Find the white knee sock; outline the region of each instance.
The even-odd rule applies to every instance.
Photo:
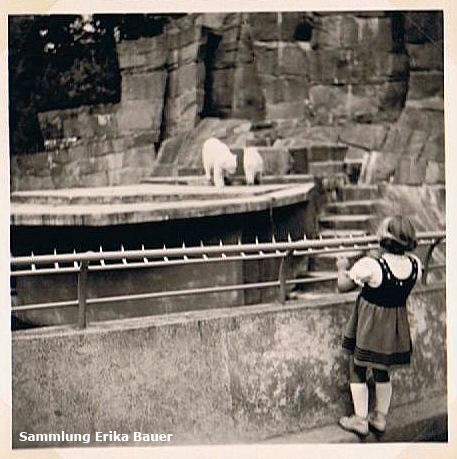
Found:
[[[388,382],[380,383],[376,382],[375,385],[376,397],[376,401],[375,405],[377,411],[387,416],[389,410],[392,392],[392,385],[390,381]]]
[[[356,415],[363,418],[367,418],[368,412],[368,386],[364,383],[350,383],[350,387],[352,395],[354,407],[354,411]]]

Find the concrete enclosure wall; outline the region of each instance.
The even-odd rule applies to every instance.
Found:
[[[321,199],[316,189],[311,187],[303,201],[290,205],[272,207],[266,210],[214,216],[210,218],[192,218],[134,225],[101,227],[98,231],[87,227],[79,227],[75,230],[69,227],[52,226],[46,227],[13,227],[11,252],[16,255],[23,253],[52,253],[57,246],[58,253],[70,253],[75,246],[78,252],[92,250],[96,252],[101,245],[107,251],[120,249],[121,245],[126,249],[136,249],[143,244],[148,248],[181,247],[184,242],[187,247],[198,246],[202,242],[206,245],[223,244],[252,243],[258,238],[260,242],[271,241],[273,236],[278,241],[286,241],[289,236],[294,240],[316,237],[316,225]],[[279,259],[222,262],[195,265],[132,269],[123,269],[116,271],[90,272],[88,283],[88,298],[232,285],[278,280]],[[195,295],[153,299],[141,301],[129,301],[125,304],[111,303],[89,307],[88,321],[98,321],[145,315],[268,302],[277,297],[277,288],[273,288],[216,293],[209,296]],[[77,275],[64,273],[33,276],[20,276],[15,278],[16,304],[21,305],[77,299]],[[17,317],[24,322],[35,324],[66,324],[75,322],[77,315],[76,307],[21,312]],[[306,262],[301,265],[301,257],[295,257],[293,269],[306,269]]]
[[[98,298],[109,296],[118,296],[228,285],[235,285],[243,283],[244,271],[242,261],[225,263],[183,266],[179,267],[162,267],[151,269],[135,269],[89,273],[88,298]],[[200,309],[222,305],[226,307],[238,306],[244,304],[244,291],[233,291],[229,292],[201,295],[179,296],[136,301],[111,302],[89,306],[86,317],[89,322],[152,315],[165,314]],[[69,300],[77,298],[77,274],[60,274],[60,275],[25,277],[16,280],[17,304],[26,304]],[[24,312],[16,314],[17,318],[26,323],[43,325],[76,324],[78,312],[76,306]]]
[[[297,302],[205,311],[94,324],[84,331],[67,328],[31,330],[14,333],[12,343],[13,447],[22,447],[18,433],[68,432],[88,433],[116,431],[133,435],[133,431],[173,433],[173,444],[253,441],[284,433],[334,423],[340,415],[350,412],[347,373],[347,359],[341,351],[341,336],[355,298],[355,293],[330,296],[315,301]],[[410,299],[409,307],[414,350],[411,367],[393,372],[393,406],[407,405],[446,392],[446,322],[444,285],[438,284],[415,290]],[[52,446],[71,446],[56,443]]]

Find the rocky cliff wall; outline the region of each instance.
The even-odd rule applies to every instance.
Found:
[[[121,103],[115,105],[49,112],[40,115],[40,122],[51,160],[36,158],[38,162],[52,161],[58,149],[69,149],[68,154],[59,154],[63,159],[62,174],[71,166],[63,160],[66,156],[74,157],[73,148],[83,148],[86,156],[76,161],[84,164],[70,184],[56,173],[33,174],[34,158],[12,161],[12,189],[24,189],[83,185],[92,186],[135,182],[148,173],[176,175],[178,167],[191,168],[199,164],[199,148],[192,148],[188,151],[186,138],[192,137],[192,145],[200,145],[211,132],[198,126],[207,118],[219,119],[216,131],[227,141],[258,143],[279,146],[299,146],[315,142],[342,143],[348,146],[348,158],[360,158],[370,152],[372,165],[371,181],[388,180],[403,184],[444,183],[443,118],[443,52],[442,13],[438,11],[392,12],[292,12],[195,14],[173,20],[160,36],[119,43],[117,47],[122,79]],[[148,161],[140,154],[137,167],[128,174],[118,172],[116,180],[97,173],[102,166],[92,150],[111,152],[109,142],[139,137],[148,145]],[[238,118],[250,124],[246,135],[233,137],[230,132]],[[170,166],[165,169],[153,166],[158,146],[167,147],[159,152],[159,158]],[[129,152],[130,161],[135,165],[137,152]],[[179,153],[169,147],[180,144]],[[32,167],[24,170],[23,165],[31,163]]]

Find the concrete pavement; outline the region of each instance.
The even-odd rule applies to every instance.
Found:
[[[446,394],[426,399],[418,403],[404,405],[394,408],[389,415],[386,432],[382,435],[371,433],[366,437],[362,438],[355,434],[344,431],[337,423],[339,419],[335,419],[335,423],[318,428],[270,438],[261,443],[272,444],[325,443],[354,443],[401,442],[447,441],[447,403]]]

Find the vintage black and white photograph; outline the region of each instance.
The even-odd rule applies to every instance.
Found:
[[[446,241],[444,13],[442,9],[310,10],[297,2],[296,10],[271,11],[167,12],[16,13],[8,15],[8,82],[11,330],[11,449],[245,445],[448,443],[448,379],[446,285]]]

